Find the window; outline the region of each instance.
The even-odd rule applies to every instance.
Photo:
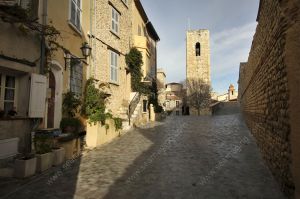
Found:
[[[0,103],[1,101],[0,107],[2,107],[6,114],[15,107],[16,93],[16,78],[13,76],[6,75],[0,74]]]
[[[199,42],[197,43],[196,44],[196,48],[195,46],[196,52],[196,56],[200,56],[201,54],[201,46]]]
[[[179,101],[176,101],[176,108],[179,108]]]
[[[117,83],[118,81],[118,54],[112,51],[111,50],[110,57],[110,78],[111,82]]]
[[[72,59],[71,60],[70,78],[70,91],[74,93],[76,96],[81,97],[82,93],[82,88],[83,72],[82,63],[76,60]]]
[[[147,112],[147,100],[143,100],[143,112]]]
[[[111,29],[113,32],[118,34],[119,32],[119,15],[120,15],[117,10],[112,7],[112,24]]]
[[[70,0],[70,20],[71,24],[75,26],[75,28],[79,31],[81,31],[81,12],[82,14],[81,5],[81,0]]]

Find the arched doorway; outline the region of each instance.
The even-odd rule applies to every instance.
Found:
[[[47,128],[53,128],[54,126],[54,122],[55,104],[55,94],[56,84],[55,77],[52,71],[50,71],[49,74],[49,85],[50,93],[48,94],[51,94],[48,99],[48,107],[47,124]]]

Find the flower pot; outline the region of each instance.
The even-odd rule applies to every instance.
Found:
[[[52,167],[53,161],[53,153],[51,152],[43,154],[38,154],[36,155],[37,161],[37,172],[42,172]]]
[[[62,164],[65,160],[65,149],[63,148],[59,148],[57,149],[53,149],[53,166],[57,166]]]
[[[35,157],[28,159],[17,159],[15,160],[14,169],[14,173],[15,177],[20,178],[24,178],[29,177],[35,174],[36,172],[37,158]]]

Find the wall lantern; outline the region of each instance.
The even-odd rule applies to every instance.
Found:
[[[92,48],[88,45],[89,44],[85,42],[81,48],[80,48],[84,57],[86,58],[90,56],[91,54],[91,52]]]
[[[66,71],[67,64],[67,60],[86,60],[88,56],[89,57],[91,55],[91,51],[92,49],[86,41],[85,44],[84,42],[81,48],[80,48],[82,52],[83,58],[73,57],[68,51],[65,55],[65,69]]]

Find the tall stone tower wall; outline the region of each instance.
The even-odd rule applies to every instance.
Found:
[[[210,44],[209,40],[210,40],[209,30],[202,29],[200,30],[188,31],[186,37],[186,76],[187,82],[191,80],[203,80],[207,84],[211,85],[210,68]],[[200,112],[194,107],[190,107],[190,114],[195,115],[208,115],[212,113],[209,107],[204,107],[199,110]],[[189,87],[187,87],[187,104],[190,105],[192,104],[189,98],[191,91],[189,91]]]
[[[187,80],[194,79],[201,79],[207,83],[210,84],[211,80],[210,73],[210,47],[209,38],[210,40],[209,30],[197,30],[193,31],[188,31],[187,34],[186,41],[187,59],[186,68],[187,76]],[[196,54],[196,46],[198,42],[200,45],[200,54],[198,57]]]

